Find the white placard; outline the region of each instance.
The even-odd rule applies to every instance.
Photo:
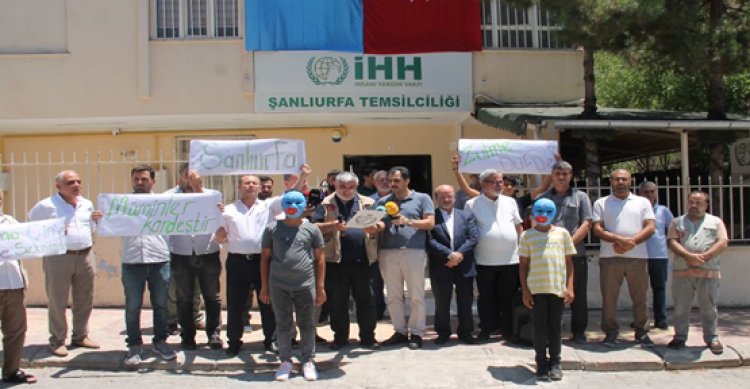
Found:
[[[221,225],[221,212],[217,205],[221,200],[221,193],[178,193],[156,194],[112,194],[104,193],[98,195],[98,205],[103,214],[98,226],[99,236],[175,235],[198,235],[213,234]]]
[[[254,173],[259,174],[299,174],[300,168],[306,161],[304,140],[274,139],[262,139],[260,140],[191,140],[190,145],[190,152],[189,167],[203,175],[226,175]]]
[[[63,254],[66,252],[65,227],[64,219],[50,219],[46,220],[15,224],[4,224],[0,225],[0,261],[34,258],[46,256]]]
[[[549,174],[552,166],[556,163],[555,156],[558,151],[558,141],[528,140],[489,139],[460,139],[458,146],[461,161],[459,165],[459,171],[469,173],[480,173],[486,169],[494,169],[504,174]]]
[[[255,112],[392,112],[459,111],[471,112],[472,108],[472,53],[447,53],[378,55],[316,51],[254,52],[255,92]]]
[[[384,218],[387,212],[371,209],[362,209],[355,214],[350,220],[346,222],[346,228],[358,228],[360,229],[371,226],[380,221]]]

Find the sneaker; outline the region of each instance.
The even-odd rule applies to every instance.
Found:
[[[302,370],[304,379],[308,381],[316,381],[318,378],[318,373],[314,363],[315,362],[309,361],[303,364]]]
[[[264,349],[269,352],[276,353],[278,353],[278,346],[276,341],[264,341]]]
[[[181,332],[179,325],[176,323],[172,323],[174,324],[169,324],[168,328],[168,332],[170,336],[178,336],[182,333]]]
[[[686,346],[686,342],[684,340],[676,338],[674,338],[668,343],[668,347],[672,349],[678,350],[683,348]]]
[[[559,362],[557,363],[553,363],[548,372],[548,376],[551,381],[559,381],[563,378],[563,374],[560,363]]]
[[[407,336],[398,332],[395,332],[390,338],[382,342],[382,347],[387,347],[394,346],[402,344],[407,344],[409,341]]]
[[[210,338],[208,342],[209,347],[212,349],[223,349],[223,342],[218,334],[213,334]]]
[[[636,334],[635,342],[639,344],[643,347],[653,347],[654,343],[646,333],[642,333],[644,334]]]
[[[408,343],[408,347],[413,350],[421,349],[423,345],[422,339],[421,336],[416,335],[412,334],[410,338]]]
[[[542,367],[537,367],[537,369],[535,375],[537,381],[541,381],[546,382],[550,381],[549,373],[547,367],[545,366],[540,366]]]
[[[132,345],[134,346],[129,346],[128,353],[123,363],[125,366],[134,367],[139,365],[142,361],[141,355],[142,353],[142,349],[140,345]]]
[[[616,332],[612,332],[607,334],[602,342],[603,345],[608,347],[612,347],[616,346],[617,342],[617,338],[618,334]]]
[[[176,359],[177,356],[175,351],[171,347],[167,345],[165,341],[161,341],[153,343],[152,348],[153,353],[157,355],[163,359],[168,361],[171,360]]]
[[[714,340],[712,341],[707,343],[707,346],[714,355],[719,355],[723,353],[723,347],[722,343],[718,340]]]
[[[292,369],[292,364],[289,362],[282,362],[275,374],[275,380],[278,381],[286,381],[289,379]]]

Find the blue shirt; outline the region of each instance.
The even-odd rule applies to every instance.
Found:
[[[647,240],[647,246],[649,259],[668,259],[668,252],[666,235],[667,229],[673,221],[673,215],[668,207],[658,204],[654,205],[655,222],[656,226],[654,234]]]
[[[386,220],[386,229],[383,233],[380,245],[380,249],[415,249],[426,250],[427,235],[427,231],[410,226],[406,226],[396,227]],[[397,199],[393,194],[388,195],[377,201],[376,206],[383,205],[389,201],[393,201],[397,203],[400,209],[400,214],[409,219],[420,220],[435,213],[434,205],[429,195],[411,190],[410,196],[402,200]]]

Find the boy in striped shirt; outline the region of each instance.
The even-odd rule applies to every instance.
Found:
[[[562,379],[561,362],[561,324],[564,305],[572,302],[574,298],[573,279],[573,265],[572,256],[577,252],[568,231],[551,224],[557,211],[554,202],[544,198],[536,201],[532,208],[532,219],[534,227],[522,233],[519,245],[519,270],[523,296],[523,302],[532,312],[534,332],[533,339],[537,369],[536,375],[538,380],[546,381],[551,380],[558,381]],[[549,349],[549,358],[547,358],[547,349]]]

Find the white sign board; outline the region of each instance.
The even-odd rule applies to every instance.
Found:
[[[385,112],[464,111],[472,111],[472,53],[441,53],[406,55],[371,55],[351,53],[315,51],[254,52],[255,112]]]
[[[50,219],[46,220],[15,224],[4,224],[0,225],[0,261],[34,258],[46,256],[63,254],[66,252],[65,225],[64,219]]]
[[[745,139],[740,139],[730,146],[731,171],[733,175],[750,175],[750,138],[743,138]]]
[[[255,173],[256,174],[299,174],[301,165],[305,163],[305,145],[303,140],[273,139],[264,139],[260,140],[191,140],[190,147],[189,167],[203,175],[226,175]]]
[[[552,167],[556,161],[555,156],[558,151],[558,141],[528,140],[489,139],[474,140],[470,139],[460,139],[458,146],[461,161],[459,165],[459,171],[469,173],[480,173],[486,169],[494,169],[504,174],[549,174]]]
[[[100,236],[174,235],[199,235],[212,234],[221,226],[222,216],[217,204],[221,202],[221,194],[216,192],[209,193],[177,193],[155,194],[112,194],[104,193],[98,195],[98,206],[104,217],[99,221],[98,232]]]
[[[387,212],[370,209],[362,209],[355,214],[346,224],[346,227],[351,228],[356,228],[360,229],[371,226],[382,220],[385,216]]]

